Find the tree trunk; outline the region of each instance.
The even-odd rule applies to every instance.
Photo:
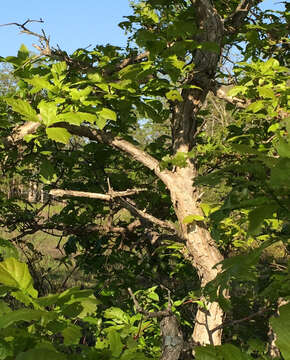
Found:
[[[172,200],[179,223],[182,237],[186,240],[187,248],[192,258],[193,264],[197,271],[203,288],[209,281],[214,279],[221,268],[213,269],[216,264],[223,260],[223,258],[209,232],[204,226],[202,222],[198,222],[194,224],[184,224],[183,221],[186,216],[191,215],[203,215],[197,201],[198,194],[193,184],[193,180],[195,176],[195,171],[192,164],[188,162],[188,166],[184,168],[178,168],[169,184]],[[193,337],[194,342],[201,345],[210,344],[217,345],[221,344],[222,329],[211,334],[210,330],[220,325],[223,320],[223,311],[217,303],[207,303],[208,312],[200,308],[196,315]]]
[[[220,50],[214,51],[203,49],[197,49],[193,56],[194,70],[188,74],[184,84],[188,86],[181,91],[183,102],[174,102],[171,121],[173,146],[173,155],[181,152],[186,155],[194,147],[198,121],[197,115],[203,104],[212,86],[221,54],[222,41],[224,33],[223,22],[209,0],[197,0],[194,4],[196,12],[196,24],[200,30],[194,39],[201,45],[208,42],[215,43]],[[186,240],[187,248],[193,260],[193,266],[197,269],[202,288],[210,281],[214,279],[221,268],[213,268],[217,263],[221,262],[223,258],[209,232],[202,222],[187,224],[183,223],[184,218],[189,215],[203,215],[198,203],[198,193],[194,186],[193,182],[197,174],[193,161],[187,159],[187,166],[183,168],[177,167],[168,186],[179,223],[182,237]],[[200,308],[196,315],[193,337],[194,343],[201,345],[211,344],[220,346],[222,333],[221,329],[212,334],[210,330],[222,324],[224,313],[217,303],[207,303],[207,310]]]

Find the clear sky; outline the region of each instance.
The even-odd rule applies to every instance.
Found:
[[[86,47],[91,44],[93,45],[110,43],[114,45],[122,46],[126,45],[126,38],[122,29],[118,28],[118,23],[126,19],[121,18],[132,13],[128,0],[48,0],[44,1],[38,0],[7,0],[2,1],[0,15],[0,24],[12,22],[22,23],[29,19],[37,19],[41,18],[46,22],[43,24],[31,24],[30,29],[38,32],[43,28],[47,34],[51,36],[51,43],[54,47],[57,43],[63,49],[69,52],[81,47]],[[23,42],[29,49],[33,49],[32,44],[38,42],[33,37],[20,33],[17,27],[14,26],[0,27],[0,56],[16,55],[17,51]]]
[[[114,45],[123,46],[126,44],[126,38],[123,31],[117,26],[119,22],[125,20],[121,17],[132,14],[129,5],[129,0],[48,0],[44,1],[38,0],[3,0],[1,5],[0,20],[0,24],[15,22],[21,23],[25,22],[28,18],[35,19],[43,18],[45,24],[31,24],[31,29],[39,33],[42,27],[47,34],[51,36],[51,43],[54,47],[57,43],[63,50],[70,52],[80,47],[86,47],[91,44],[93,45],[110,43]],[[27,35],[19,34],[18,28],[13,26],[0,27],[0,56],[16,55],[17,51],[22,43],[32,50],[32,43],[37,43],[37,39]],[[280,0],[265,0],[262,5],[262,8],[275,9],[281,9]]]

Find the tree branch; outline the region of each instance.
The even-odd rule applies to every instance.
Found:
[[[132,195],[137,194],[140,192],[147,191],[147,189],[143,188],[145,189],[135,189],[117,192],[112,190],[107,194],[105,194],[86,192],[69,190],[55,189],[50,190],[49,195],[60,197],[66,196],[81,197],[104,200],[105,201],[110,201],[114,199],[114,198],[128,196]]]
[[[254,4],[256,0],[242,0],[237,7],[233,13],[224,20],[225,33],[227,34],[231,34],[235,33],[242,24],[244,20],[248,15],[249,11]]]
[[[227,95],[224,90],[220,89],[218,89],[215,93],[216,96],[220,99],[224,100],[229,103],[241,109],[244,109],[249,105],[245,103],[245,101],[236,97],[232,97]]]
[[[176,228],[170,223],[159,219],[150,214],[149,214],[144,211],[137,209],[133,204],[126,200],[121,197],[135,194],[141,191],[145,191],[145,189],[130,190],[119,192],[112,191],[108,194],[102,194],[86,192],[67,190],[55,189],[51,190],[49,194],[55,196],[60,196],[60,197],[64,196],[83,197],[103,200],[108,201],[114,200],[118,202],[122,206],[128,210],[131,214],[136,216],[142,220],[140,221],[152,223],[158,226],[176,233]]]
[[[161,170],[159,165],[159,161],[147,153],[137,147],[131,143],[119,137],[116,137],[109,133],[99,130],[92,129],[87,126],[82,125],[80,126],[70,124],[62,122],[52,125],[52,127],[57,127],[64,128],[70,132],[70,134],[88,138],[88,139],[102,143],[113,147],[131,156],[135,160],[142,164],[154,172],[158,178],[163,181],[165,185],[170,186],[170,181],[173,177],[173,175],[170,171],[166,170]]]
[[[268,308],[264,307],[258,311],[257,312],[250,315],[241,319],[225,322],[222,324],[218,326],[211,330],[210,331],[211,334],[215,333],[214,332],[227,326],[231,326],[237,324],[250,320],[253,318],[262,314],[265,312],[271,310]]]
[[[44,30],[41,30],[43,34],[39,34],[28,29],[26,26],[29,23],[36,22],[40,23],[44,23],[44,22],[40,17],[40,20],[33,20],[29,19],[27,20],[22,24],[15,22],[13,22],[5,24],[0,25],[1,26],[7,26],[14,25],[20,28],[21,30],[22,28],[21,33],[26,33],[26,34],[34,36],[38,38],[40,43],[40,46],[33,44],[33,45],[36,49],[40,51],[40,55],[51,56],[52,54],[52,50],[50,46],[50,38],[45,34]]]

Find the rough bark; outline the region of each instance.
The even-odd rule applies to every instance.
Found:
[[[196,176],[196,170],[193,162],[188,161],[186,168],[177,168],[174,173],[173,180],[168,186],[170,191],[172,200],[181,229],[182,237],[186,240],[187,248],[193,260],[193,264],[199,275],[202,287],[215,278],[220,268],[213,268],[218,262],[224,260],[209,232],[201,223],[190,224],[184,225],[183,220],[189,214],[203,215],[198,203],[198,195],[193,183]],[[193,73],[188,76],[187,84],[200,88],[184,89],[182,92],[183,102],[175,104],[172,120],[173,149],[175,154],[179,152],[188,153],[194,145],[194,140],[197,127],[197,120],[196,116],[202,105],[212,85],[220,57],[220,52],[201,50],[196,51],[193,60],[195,65]],[[211,330],[221,324],[223,320],[223,312],[217,303],[207,303],[207,310],[199,309],[196,315],[193,337],[194,343],[202,345],[209,344],[217,345],[221,344],[222,329],[212,334]],[[195,2],[197,25],[201,31],[196,39],[199,43],[212,42],[221,48],[223,35],[223,22],[208,0],[200,0]]]

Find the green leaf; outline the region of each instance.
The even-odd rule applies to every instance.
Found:
[[[155,301],[159,301],[159,297],[157,293],[153,292],[149,292],[148,294],[148,298],[149,298]]]
[[[67,129],[54,127],[55,128],[46,128],[47,137],[55,141],[66,144],[68,143],[71,137],[71,134],[66,130]]]
[[[127,315],[124,311],[119,308],[115,307],[111,307],[105,311],[104,316],[106,318],[114,320],[115,322],[122,323],[128,323],[128,319],[129,320]]]
[[[30,121],[39,122],[39,119],[36,112],[31,106],[29,103],[20,99],[18,99],[6,98],[5,101],[8,105],[12,107],[13,111],[14,111],[22,115],[25,120]]]
[[[63,337],[64,337],[64,344],[66,345],[70,345],[79,344],[80,339],[82,335],[82,332],[80,327],[75,325],[73,325],[66,328],[61,332]]]
[[[208,204],[206,203],[201,203],[200,206],[205,216],[208,217],[212,211],[213,208]]]
[[[278,136],[278,140],[275,144],[275,146],[277,150],[279,155],[283,157],[290,158],[290,142],[285,141],[281,136]]]
[[[33,78],[29,79],[25,79],[26,82],[34,87],[34,89],[30,92],[33,94],[38,92],[43,89],[51,90],[55,87],[44,77],[40,77],[39,75],[35,75]]]
[[[11,360],[13,357],[13,348],[11,342],[6,341],[4,339],[0,339],[0,360],[5,360],[10,358]]]
[[[0,282],[4,285],[12,287],[20,290],[30,295],[35,298],[37,297],[37,292],[33,286],[33,281],[28,269],[27,265],[18,261],[17,259],[13,258],[8,258],[1,262],[0,263]]]
[[[46,184],[49,184],[56,181],[57,179],[57,177],[54,166],[51,163],[51,162],[45,159],[41,164],[40,169],[40,177],[42,182]]]
[[[231,344],[224,344],[226,345],[216,346],[208,345],[204,347],[196,347],[195,350],[195,355],[196,360],[248,360],[252,359],[250,356],[245,353],[241,352],[241,350],[233,345]]]
[[[181,95],[178,90],[171,90],[166,93],[166,97],[168,100],[175,101],[181,101],[179,102],[183,101],[183,99]]]
[[[52,102],[47,102],[43,100],[38,104],[38,108],[40,111],[41,118],[44,125],[49,126],[59,121],[56,114],[57,114],[57,107],[56,103]]]
[[[231,96],[233,97],[239,94],[239,93],[244,94],[245,94],[245,93],[247,89],[247,87],[245,86],[236,86],[234,87],[227,92],[227,96]]]
[[[113,330],[110,330],[108,333],[108,338],[110,346],[110,350],[111,350],[113,356],[117,358],[121,355],[123,348],[123,344],[122,344],[120,335],[117,331]]]
[[[27,47],[23,44],[22,43],[18,52],[17,57],[21,59],[22,60],[27,60],[25,59],[29,58],[29,51]]]
[[[111,120],[115,121],[117,120],[117,116],[115,112],[107,108],[103,108],[99,113],[98,111],[98,115],[103,118],[107,120]]]
[[[98,119],[96,115],[90,113],[80,112],[65,112],[67,113],[62,113],[57,116],[59,120],[59,121],[63,121],[76,125],[80,125],[84,122],[88,122],[93,124],[98,121]]]
[[[48,349],[31,349],[27,351],[21,353],[14,359],[17,360],[66,360],[67,358],[65,355],[55,351]]]
[[[263,98],[275,98],[275,94],[273,90],[267,86],[263,86],[265,87],[259,87],[257,88],[258,90],[259,95]]]
[[[4,314],[8,313],[12,311],[5,301],[4,300],[0,300],[0,315],[2,316]]]
[[[6,239],[0,238],[0,253],[3,259],[5,259],[11,257],[18,259],[18,252],[15,246],[10,241]]]
[[[20,310],[15,310],[6,314],[5,314],[0,317],[0,329],[6,328],[11,325],[15,323],[20,321],[24,321],[29,322],[34,320],[37,321],[41,320],[47,323],[48,322],[57,318],[57,314],[53,312],[44,311],[40,310],[26,309],[18,309]]]
[[[262,109],[266,108],[265,107],[264,102],[262,101],[258,101],[251,103],[247,108],[248,111],[252,111],[252,112],[256,113]]]
[[[278,205],[269,203],[269,204],[258,207],[253,210],[249,213],[249,223],[250,221],[249,228],[249,234],[257,234],[259,231],[265,219],[270,218],[272,217],[274,212],[278,209]]]
[[[206,219],[203,216],[199,215],[190,215],[186,216],[183,220],[183,223],[186,224],[192,223],[196,221],[203,221]]]
[[[51,71],[53,75],[55,75],[59,76],[64,73],[67,69],[67,65],[65,61],[61,61],[63,62],[59,62],[52,65]]]
[[[280,350],[285,360],[290,360],[290,325],[289,327],[290,321],[290,303],[280,307],[279,310],[280,315],[277,317],[273,317],[270,319],[270,323],[273,328],[273,329],[277,336],[277,340],[276,343]]]

